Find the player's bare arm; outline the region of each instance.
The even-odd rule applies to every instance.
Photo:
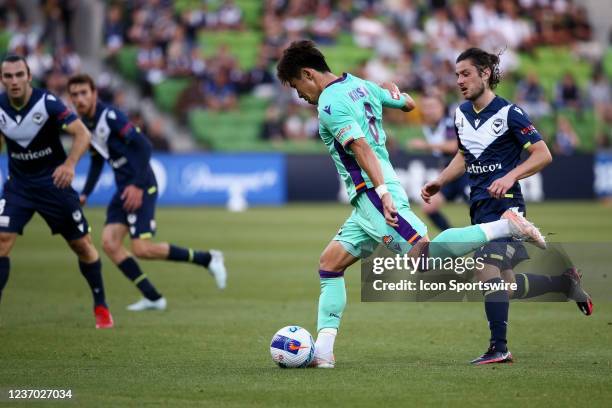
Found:
[[[450,163],[440,174],[437,179],[427,183],[421,190],[421,196],[424,201],[428,203],[430,202],[432,196],[439,192],[442,187],[448,183],[462,176],[465,172],[465,159],[462,152],[458,151]]]
[[[395,83],[391,82],[385,82],[380,85],[383,89],[388,90],[392,95],[395,94],[400,95],[400,94],[404,96],[406,101],[405,105],[400,109],[405,112],[409,112],[413,110],[416,106],[414,99],[406,93],[401,92]]]
[[[81,120],[77,119],[66,126],[65,131],[73,137],[73,141],[71,149],[64,163],[56,168],[52,176],[56,186],[60,188],[66,188],[71,184],[75,174],[75,167],[79,159],[87,150],[89,148],[90,138],[91,137],[89,132]]]
[[[502,198],[506,193],[517,181],[530,176],[540,171],[545,167],[552,162],[552,156],[547,146],[544,141],[541,140],[527,148],[529,156],[526,160],[504,176],[494,181],[487,189],[492,197],[497,198]]]
[[[357,161],[360,166],[366,173],[372,182],[378,193],[381,190],[377,188],[384,185],[384,179],[382,170],[378,159],[365,139],[366,138],[361,138],[354,141],[350,146],[350,148],[354,154]],[[381,193],[381,199],[383,206],[384,214],[387,224],[394,227],[398,226],[397,210],[390,193],[386,192],[387,193]]]

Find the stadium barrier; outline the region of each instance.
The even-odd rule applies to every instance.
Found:
[[[347,201],[346,193],[329,156],[322,154],[242,153],[227,154],[215,153],[193,153],[189,154],[155,154],[151,161],[158,182],[159,204],[171,206],[226,206],[239,211],[247,206],[270,205],[282,205],[289,201]],[[541,174],[537,174],[521,182],[524,195],[528,201],[540,201],[544,199],[592,199],[598,196],[612,195],[612,153],[600,153],[596,155],[588,154],[557,158]],[[412,201],[418,200],[421,186],[435,177],[441,165],[440,159],[430,156],[400,153],[392,155],[392,161],[403,185]],[[88,201],[89,205],[107,205],[115,191],[114,179],[110,167],[106,166],[96,187]],[[78,164],[73,186],[78,192],[83,188],[89,166],[89,157],[84,157]],[[0,175],[3,181],[7,173],[7,157],[3,155],[0,159]]]

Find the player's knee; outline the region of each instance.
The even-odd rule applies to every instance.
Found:
[[[102,242],[102,246],[104,251],[107,255],[111,256],[120,250],[121,246],[121,242],[118,240],[111,237],[104,237]]]
[[[138,258],[143,259],[152,259],[156,256],[150,245],[149,241],[143,240],[133,240],[132,243],[132,251],[134,255]]]
[[[93,244],[89,235],[85,236],[85,237],[75,240],[68,242],[71,248],[81,261],[88,262],[92,262],[96,261],[99,257],[98,253]]]
[[[8,256],[16,238],[16,234],[6,233],[0,233],[0,256]]]

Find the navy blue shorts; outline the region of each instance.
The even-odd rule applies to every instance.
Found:
[[[5,184],[0,206],[0,232],[8,232],[22,234],[25,226],[30,220],[35,212],[39,213],[49,226],[53,234],[61,234],[67,242],[81,238],[89,233],[89,226],[80,206],[78,193],[70,187],[63,189],[58,188],[53,185],[38,187],[24,186],[13,179],[9,179]]]
[[[464,202],[469,202],[469,187],[468,189],[469,182],[467,173],[464,173],[461,177],[443,186],[441,190],[441,194],[445,197],[446,201],[453,201],[458,198],[461,198]]]
[[[123,190],[118,190],[114,195],[107,209],[106,225],[119,223],[128,226],[129,232],[131,238],[147,239],[153,237],[156,231],[155,214],[155,209],[157,197],[157,188],[152,188],[144,191],[142,203],[141,207],[133,213],[128,213],[123,207],[123,201],[120,197]]]
[[[522,261],[530,259],[526,249],[522,243],[505,238],[494,240],[477,250],[474,256],[485,258],[485,263],[494,265],[498,267],[502,270],[512,269]],[[526,208],[523,198],[508,198],[498,199],[490,198],[474,202],[471,206],[470,213],[472,224],[476,224],[497,221],[505,211],[511,208],[516,207],[519,212],[526,216]]]

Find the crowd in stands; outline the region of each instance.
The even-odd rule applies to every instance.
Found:
[[[263,0],[257,25],[247,26],[243,9],[235,0],[194,1],[144,0],[108,1],[105,10],[103,40],[107,59],[112,62],[125,46],[137,47],[138,82],[144,96],[152,96],[154,87],[168,78],[185,78],[191,81],[177,100],[174,113],[183,121],[194,108],[216,111],[237,110],[241,95],[253,94],[269,100],[269,107],[263,119],[260,138],[275,141],[317,138],[316,110],[298,99],[296,93],[281,86],[275,78],[274,66],[283,49],[292,41],[309,37],[333,53],[334,47],[348,37],[354,47],[369,50],[368,57],[352,69],[355,74],[376,82],[391,81],[415,95],[443,95],[451,109],[459,100],[455,84],[454,59],[465,48],[475,45],[500,54],[505,81],[516,83],[516,93],[510,96],[536,119],[555,114],[556,134],[547,135],[558,154],[570,154],[580,146],[571,124],[558,112],[594,110],[601,125],[596,136],[597,144],[604,147],[612,145],[612,108],[611,85],[601,62],[603,51],[593,40],[593,32],[586,9],[576,0]],[[18,1],[8,0],[0,18],[0,24],[12,33],[9,50],[27,56],[36,80],[60,95],[64,94],[66,78],[80,69],[80,59],[71,46],[69,29],[78,1],[43,0],[41,4],[47,23],[40,27],[28,26]],[[554,87],[552,94],[546,91],[537,72],[518,75],[519,53],[533,56],[537,46],[569,46],[577,57],[592,63],[592,74],[587,84],[578,84],[572,72],[565,74]],[[256,62],[252,67],[241,67],[233,49],[222,45],[212,52],[199,40],[209,32],[240,32],[250,30],[261,35]],[[387,116],[393,122],[418,124],[418,115],[400,115]],[[120,92],[102,89],[101,94],[117,103],[121,102]]]
[[[70,76],[82,72],[82,60],[74,50],[72,27],[75,13],[79,4],[79,0],[41,0],[40,5],[40,12],[43,16],[41,24],[34,24],[27,16],[24,3],[17,0],[5,0],[0,8],[0,32],[7,32],[11,35],[7,47],[7,52],[25,57],[31,72],[34,86],[44,87],[64,100],[66,104],[70,104],[67,92],[67,83]],[[127,111],[131,119],[146,131],[155,149],[169,151],[169,144],[163,131],[164,123],[158,118],[146,122],[138,109],[131,109],[125,104],[123,92],[114,85],[107,74],[96,77],[99,97],[104,101]]]

